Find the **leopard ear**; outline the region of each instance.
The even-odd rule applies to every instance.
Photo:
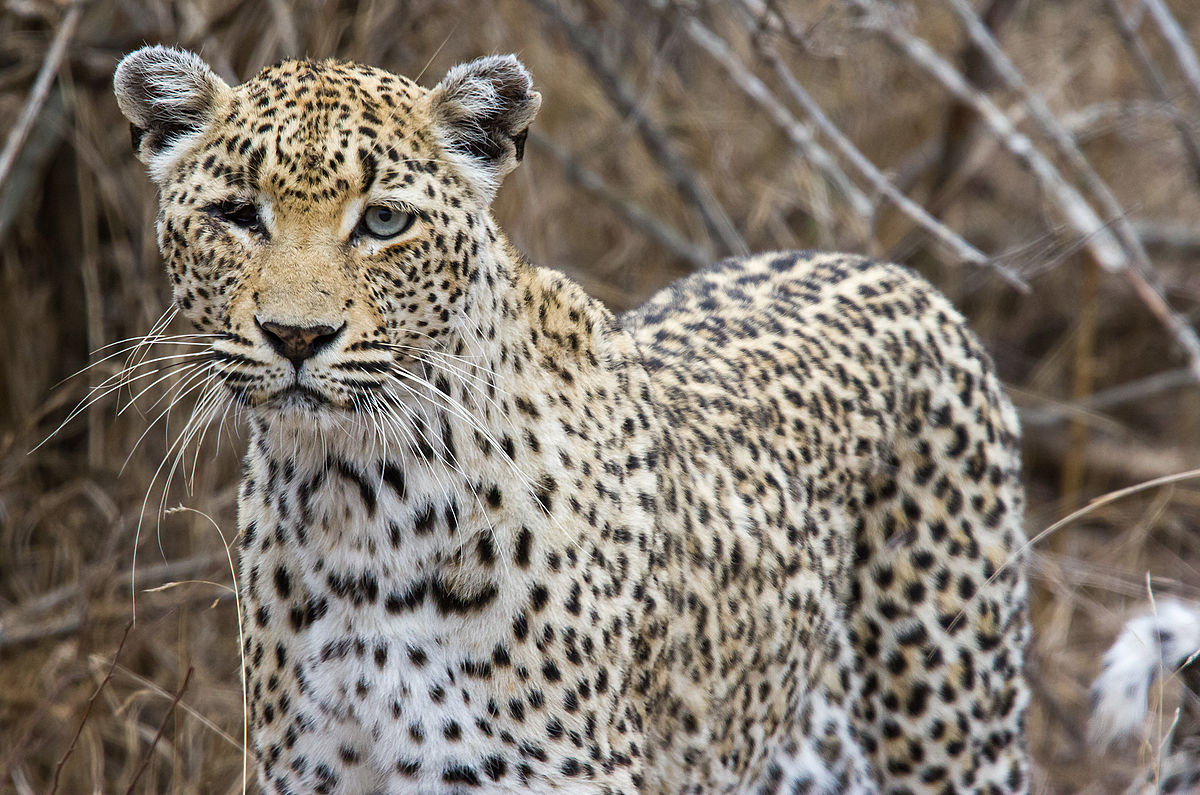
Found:
[[[187,51],[157,45],[142,48],[126,56],[119,64],[114,75],[114,90],[119,107],[130,123],[134,147],[140,159],[153,167],[155,159],[181,140],[203,128],[211,118],[218,98],[229,87],[199,56]]]
[[[534,90],[531,75],[514,55],[504,55],[481,58],[452,68],[432,92],[431,99],[435,122],[446,146],[451,152],[463,156],[482,180],[486,188],[493,190],[504,176],[515,168],[522,158],[528,129],[541,104],[541,95]]]

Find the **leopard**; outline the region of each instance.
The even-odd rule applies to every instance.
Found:
[[[233,407],[249,430],[238,496],[238,575],[251,748],[263,792],[459,795],[466,793],[1010,793],[1030,788],[1023,656],[1028,634],[1018,422],[986,351],[948,300],[919,275],[899,265],[851,254],[780,251],[724,260],[666,287],[638,309],[617,315],[560,272],[533,265],[503,235],[490,209],[503,178],[519,164],[542,97],[517,57],[495,54],[453,67],[432,89],[378,68],[340,60],[290,59],[232,86],[193,52],[154,44],[123,57],[114,73],[115,96],[158,194],[157,239],[178,314],[194,324],[201,349],[192,381],[219,413]]]

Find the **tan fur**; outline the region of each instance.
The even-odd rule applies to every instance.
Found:
[[[506,243],[487,210],[498,181],[515,165],[540,98],[515,58],[494,56],[456,69],[434,90],[354,63],[286,62],[237,87],[219,87],[186,54],[154,48],[127,57],[116,84],[162,196],[158,236],[180,309],[215,339],[209,379],[246,410],[252,430],[239,502],[242,595],[254,746],[262,788],[272,792],[460,794],[464,792],[701,793],[1024,791],[1028,786],[1022,659],[1026,631],[1017,424],[984,352],[947,301],[901,267],[840,255],[786,252],[728,261],[672,286],[636,312],[617,318],[559,273],[529,266]],[[381,236],[367,222],[381,209],[415,219],[404,232]],[[185,111],[155,86],[200,85]]]

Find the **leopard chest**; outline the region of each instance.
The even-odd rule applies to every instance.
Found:
[[[338,459],[300,468],[251,452],[240,497],[242,536],[241,586],[251,727],[265,780],[280,774],[299,781],[296,769],[338,771],[339,781],[356,770],[353,789],[452,793],[477,783],[500,790],[533,791],[566,777],[577,778],[584,793],[600,781],[628,780],[629,757],[611,737],[623,671],[609,661],[622,656],[623,636],[606,645],[601,625],[613,626],[618,611],[603,602],[605,588],[583,590],[570,572],[584,563],[573,546],[563,555],[546,551],[544,526],[508,523],[503,512],[489,512],[487,489],[424,489],[384,462],[373,470]],[[562,560],[563,578],[555,579],[535,565],[548,558]],[[609,596],[618,600],[622,589],[608,580]]]

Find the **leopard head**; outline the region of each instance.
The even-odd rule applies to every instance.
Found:
[[[302,413],[368,409],[398,388],[396,371],[446,347],[472,319],[473,307],[486,304],[505,247],[488,209],[500,181],[522,158],[526,133],[541,102],[526,69],[512,56],[490,56],[454,68],[432,90],[378,69],[345,62],[293,60],[266,69],[242,85],[230,86],[194,53],[152,45],[123,58],[113,78],[118,105],[131,124],[134,147],[159,190],[158,241],[179,311],[210,337],[214,372],[239,402],[277,418]]]

